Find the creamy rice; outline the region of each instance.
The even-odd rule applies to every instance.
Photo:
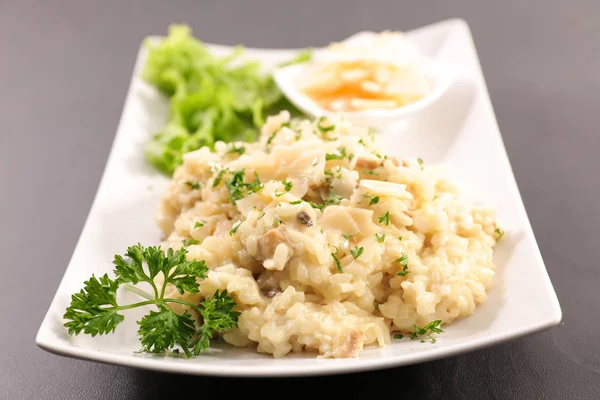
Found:
[[[241,313],[237,328],[225,334],[223,339],[236,346],[256,345],[258,350],[280,358],[290,352],[313,351],[325,357],[356,357],[365,345],[389,345],[392,332],[410,332],[415,324],[421,327],[434,320],[441,320],[443,325],[474,312],[476,305],[484,302],[495,273],[492,254],[495,241],[496,216],[493,208],[475,206],[461,197],[456,187],[438,170],[411,159],[401,160],[387,156],[373,134],[366,129],[351,126],[342,116],[328,121],[291,121],[286,111],[268,118],[257,143],[216,144],[214,153],[205,148],[186,154],[183,165],[177,169],[157,211],[156,221],[165,234],[164,247],[178,248],[186,244],[190,258],[205,260],[210,270],[200,286],[200,294],[186,296],[188,301],[196,302],[220,289],[227,289],[233,296]],[[242,170],[237,175],[247,183],[254,182],[257,175],[263,187],[243,187],[238,200],[234,204],[226,184],[232,187],[233,172]],[[169,297],[180,296],[174,289]]]

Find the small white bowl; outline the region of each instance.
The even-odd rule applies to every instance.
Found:
[[[431,58],[423,58],[423,67],[427,76],[433,83],[433,88],[431,92],[418,101],[393,109],[377,109],[344,113],[350,122],[357,125],[368,126],[381,131],[397,124],[427,107],[435,102],[448,90],[456,76],[456,69],[447,64]],[[323,108],[297,87],[295,83],[297,78],[309,67],[308,63],[295,64],[274,70],[274,78],[280,89],[290,102],[301,111],[311,117],[330,116],[337,113]]]

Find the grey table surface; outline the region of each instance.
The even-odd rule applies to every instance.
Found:
[[[339,397],[363,397],[371,394],[426,399],[595,399],[600,397],[600,270],[598,264],[598,234],[600,223],[600,165],[598,127],[600,112],[600,2],[595,0],[574,2],[547,0],[468,1],[232,1],[206,2],[120,1],[70,1],[38,2],[1,0],[0,5],[0,241],[2,257],[0,283],[0,399],[155,399],[190,394],[206,398],[251,393],[277,395],[292,392],[316,394],[316,383],[335,389]],[[197,36],[208,42],[266,47],[319,46],[361,30],[406,30],[452,17],[465,18],[472,30],[503,137],[532,225],[563,309],[563,323],[558,327],[508,343],[443,360],[413,366],[351,375],[260,381],[164,374],[75,360],[48,354],[35,346],[34,337],[71,256],[97,188],[118,123],[138,46],[146,34],[165,34],[169,22],[188,22]]]

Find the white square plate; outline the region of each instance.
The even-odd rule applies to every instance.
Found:
[[[80,290],[84,280],[95,274],[111,273],[113,254],[122,254],[128,246],[140,242],[146,245],[158,244],[160,234],[152,219],[160,197],[169,180],[149,167],[143,156],[142,145],[165,123],[168,108],[166,100],[138,77],[146,52],[140,51],[117,134],[93,205],[69,265],[36,338],[37,344],[46,350],[63,355],[96,361],[171,372],[233,376],[262,376],[305,375],[350,372],[411,364],[453,355],[542,330],[559,323],[562,317],[560,307],[540,254],[505,151],[468,26],[462,20],[448,20],[409,32],[411,38],[417,42],[426,56],[436,57],[459,68],[462,72],[445,95],[421,114],[417,124],[409,133],[385,138],[395,156],[420,156],[428,163],[445,163],[472,198],[498,207],[498,219],[507,233],[495,249],[497,276],[489,294],[489,299],[469,317],[448,325],[435,344],[423,344],[417,341],[399,340],[384,348],[366,348],[357,359],[315,359],[315,355],[292,355],[278,360],[250,349],[239,349],[219,344],[211,352],[192,359],[135,353],[140,347],[136,334],[135,313],[131,312],[113,334],[93,338],[82,335],[69,338],[63,324],[62,316],[73,292]],[[281,50],[248,49],[247,55],[268,65],[293,57],[297,49]],[[224,46],[211,46],[214,51],[224,53],[232,49]]]

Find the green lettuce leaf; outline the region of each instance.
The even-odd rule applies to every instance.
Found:
[[[283,109],[289,109],[294,116],[300,114],[283,96],[270,74],[263,73],[258,62],[239,59],[244,50],[240,45],[233,53],[223,57],[218,57],[211,53],[205,44],[193,37],[191,30],[187,25],[170,25],[168,37],[158,43],[149,41],[145,43],[149,53],[141,77],[159,89],[170,100],[170,113],[168,122],[162,130],[154,134],[145,146],[145,157],[157,169],[170,176],[181,163],[183,154],[207,145],[212,149],[216,141],[230,142],[237,140],[249,141],[256,140],[260,128],[264,123],[266,116],[274,114]]]

